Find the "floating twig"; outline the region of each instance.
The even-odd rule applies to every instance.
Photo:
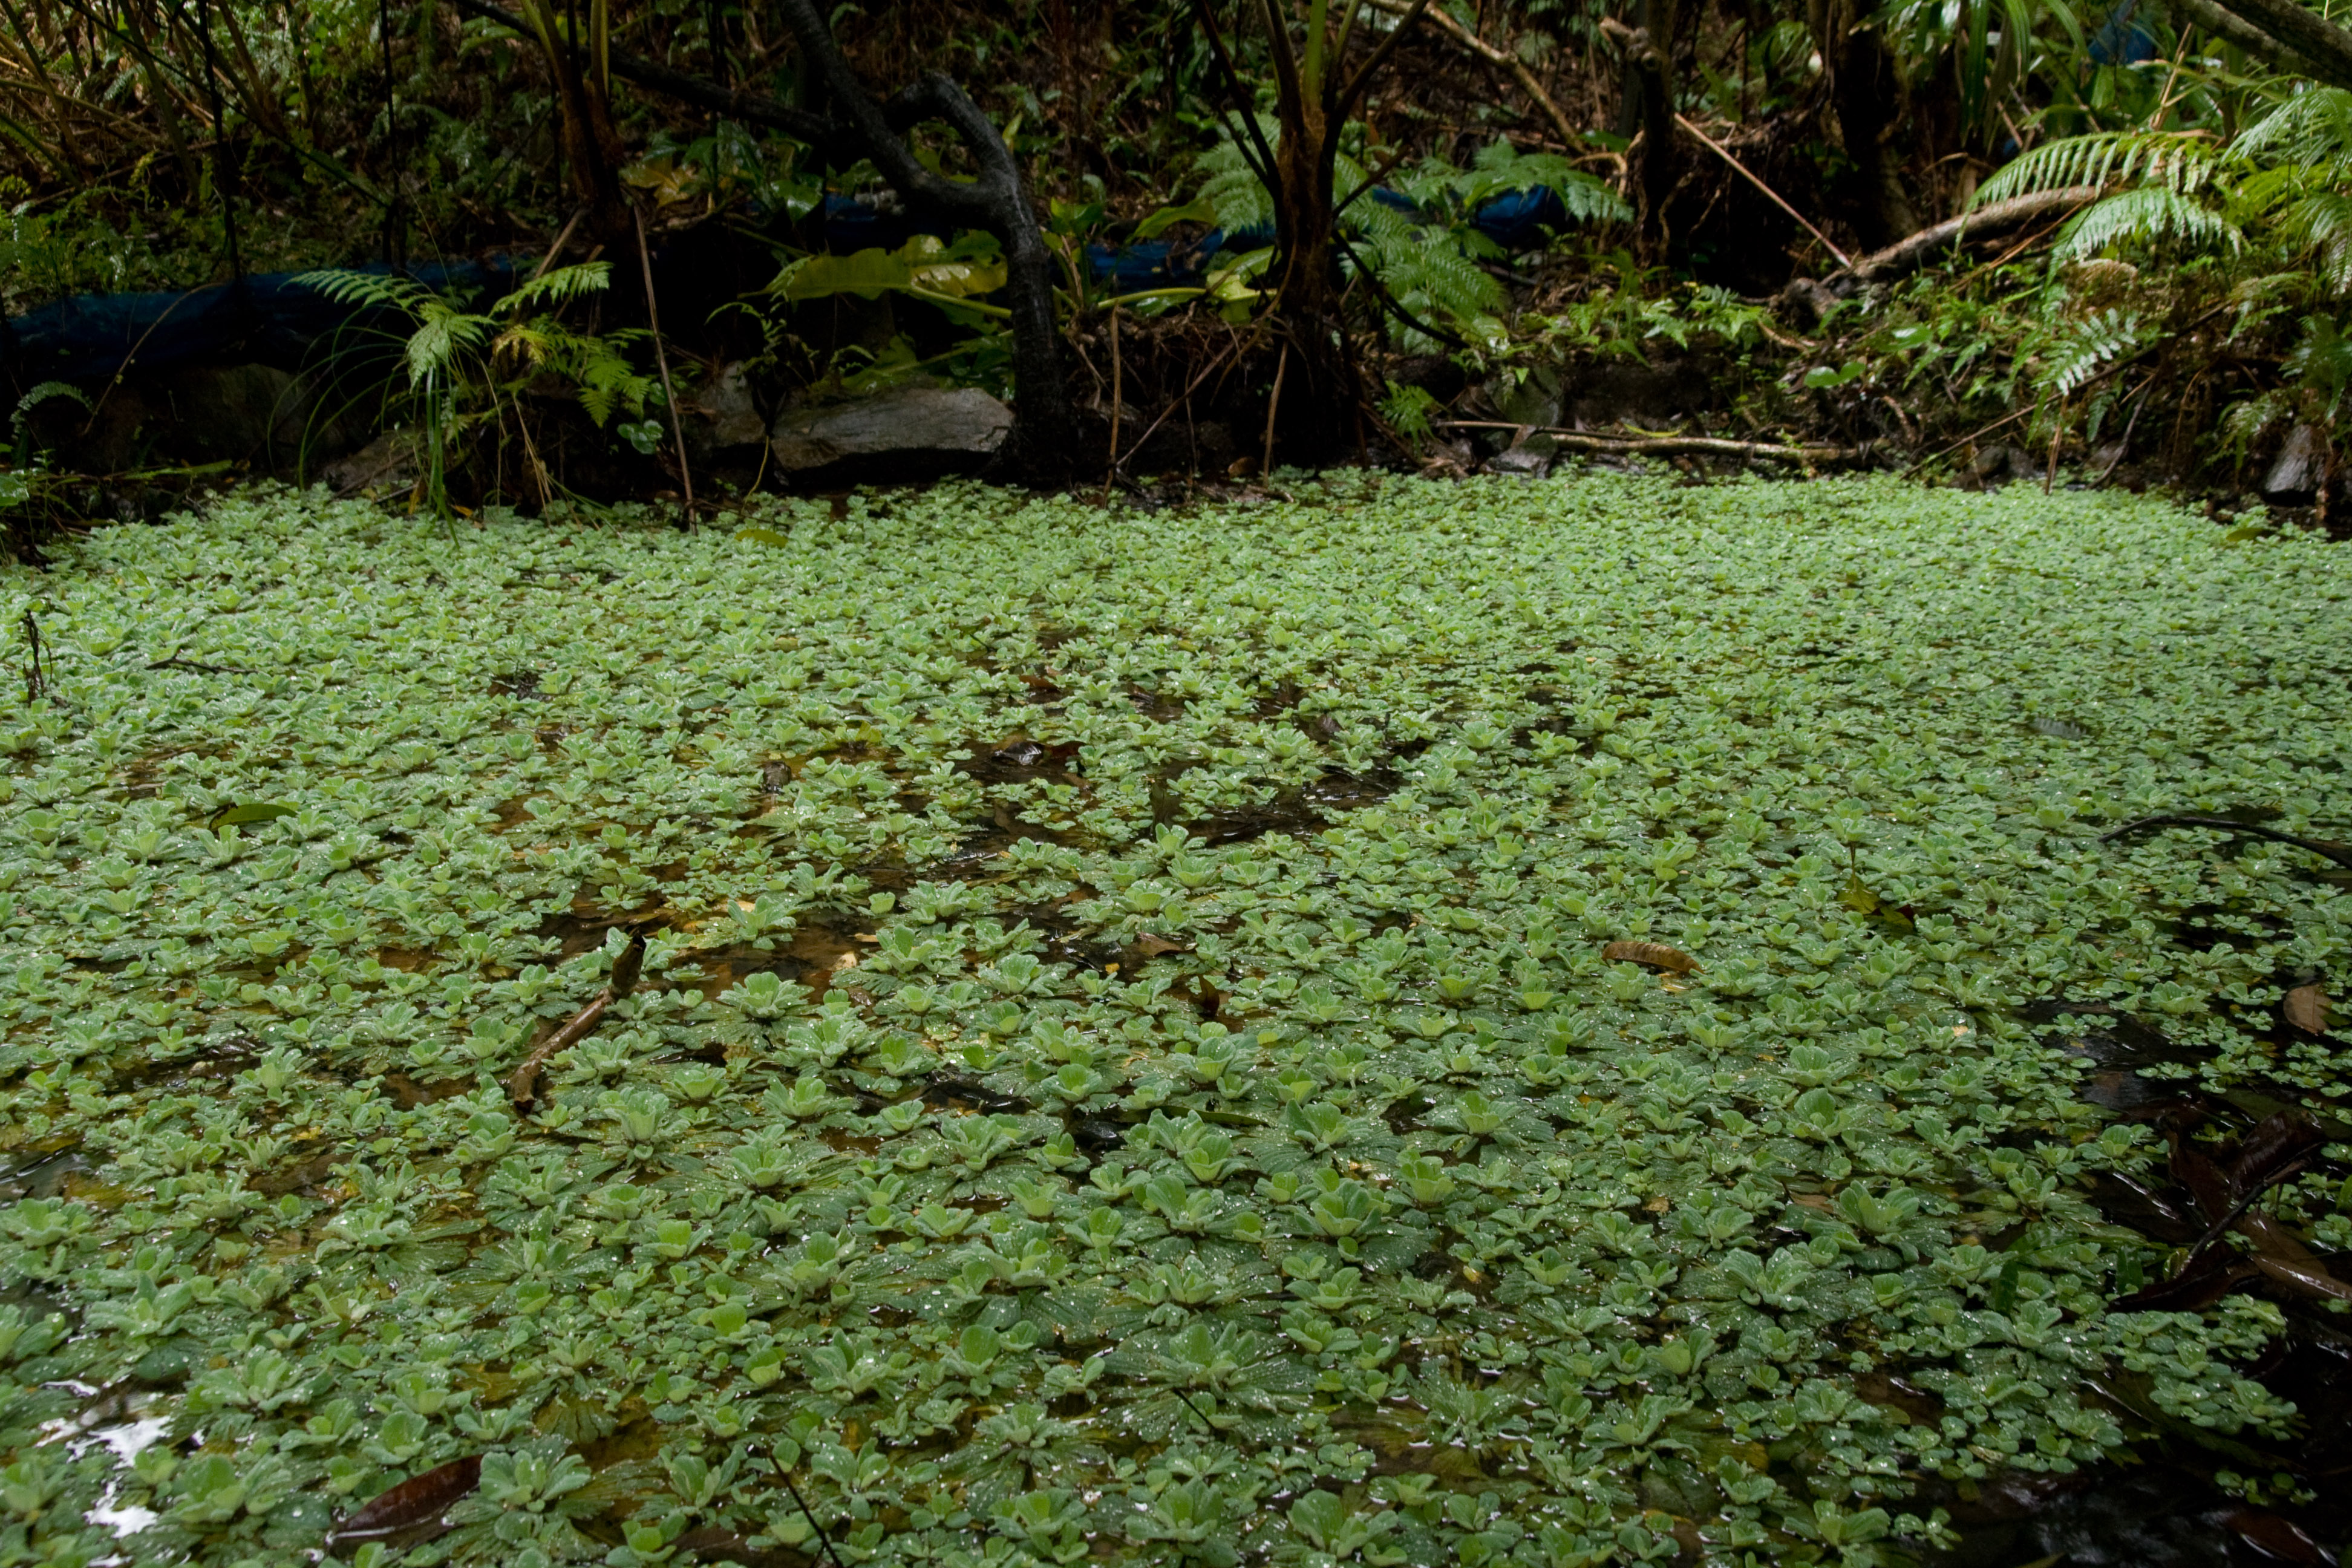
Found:
[[[591,1035],[613,1003],[628,996],[639,978],[646,944],[643,931],[633,931],[628,944],[614,961],[608,984],[568,1021],[532,1050],[508,1080],[509,1097],[520,1110],[529,1111],[536,1102],[540,1074],[548,1061]]]
[[[792,1479],[788,1467],[778,1465],[779,1478],[815,1533],[827,1559],[834,1564],[834,1568],[843,1567],[827,1533],[815,1516]]]
[[[151,670],[173,668],[187,669],[208,674],[226,674],[249,675],[254,672],[244,668],[215,665],[174,655],[149,662],[146,668]]]
[[[2103,842],[2157,827],[2181,826],[2205,827],[2254,837],[2299,847],[2348,868],[2352,868],[2352,847],[2307,838],[2229,817],[2190,814],[2161,814],[2131,821],[2100,836]]]

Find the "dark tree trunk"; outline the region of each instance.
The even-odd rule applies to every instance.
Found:
[[[1892,244],[1919,228],[1919,221],[1901,179],[1901,158],[1889,155],[1889,143],[1900,126],[1903,105],[1899,70],[1875,26],[1856,16],[1850,0],[1814,0],[1809,18],[1825,67],[1826,84],[1836,132],[1852,167],[1843,192],[1851,218],[1866,248],[1876,249]]]
[[[1629,27],[1612,18],[1604,20],[1604,33],[1617,42],[1624,56],[1620,91],[1619,132],[1634,142],[1629,162],[1627,195],[1635,209],[1638,229],[1645,247],[1655,252],[1667,245],[1665,209],[1678,175],[1671,62],[1676,18],[1674,0],[1641,0],[1638,26]]]
[[[1342,0],[1340,29],[1297,49],[1279,0],[1255,0],[1275,72],[1280,145],[1268,146],[1255,119],[1255,99],[1240,77],[1208,0],[1192,0],[1192,7],[1239,121],[1240,150],[1272,196],[1276,223],[1276,285],[1266,322],[1276,343],[1269,391],[1266,453],[1309,464],[1333,461],[1359,441],[1362,400],[1351,344],[1341,311],[1339,257],[1342,247],[1335,171],[1340,132],[1398,44],[1418,23],[1431,0],[1415,0],[1403,9],[1392,31],[1349,73],[1345,68],[1346,44],[1360,14],[1360,0]]]

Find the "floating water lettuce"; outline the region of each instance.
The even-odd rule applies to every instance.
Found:
[[[489,521],[452,552],[434,526],[318,496],[257,489],[163,527],[100,531],[0,589],[0,622],[33,609],[55,654],[47,700],[7,717],[0,885],[7,1185],[0,1194],[0,1542],[27,1559],[289,1560],[335,1528],[360,1560],[467,1563],[648,1563],[832,1551],[845,1563],[1326,1563],[1871,1562],[1932,1538],[1915,1479],[2074,1467],[2116,1451],[2143,1417],[2255,1444],[2291,1413],[2238,1369],[2281,1331],[2279,1309],[2241,1290],[2190,1312],[2108,1310],[2165,1274],[2167,1252],[2093,1207],[2118,1173],[2160,1182],[2168,1151],[2086,1073],[2080,1042],[2129,1023],[2172,1052],[2133,1081],[2291,1094],[2340,1111],[2344,1063],[2289,991],[2344,973],[2352,909],[2301,848],[2215,833],[2101,842],[2102,830],[2149,812],[2268,812],[2279,831],[2341,832],[2352,556],[2280,533],[2217,552],[2201,520],[2116,495],[1966,497],[1875,481],[1685,488],[1646,478],[1458,486],[1339,476],[1273,502],[1145,513],[971,489],[752,508],[744,535],[677,536],[656,517]],[[2345,1247],[2331,1166],[2272,1189],[2273,1223]]]

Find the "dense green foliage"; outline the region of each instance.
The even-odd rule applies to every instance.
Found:
[[[659,1563],[684,1540],[815,1546],[786,1474],[849,1562],[1322,1562],[1639,1563],[1703,1541],[1709,1562],[1875,1562],[1916,1475],[2071,1467],[2124,1444],[2110,1396],[2217,1432],[2280,1429],[2294,1414],[2231,1368],[2280,1324],[2250,1297],[2194,1315],[2105,1311],[2162,1259],[2087,1206],[2086,1179],[2149,1163],[2150,1136],[2079,1098],[2074,1027],[2024,1023],[2029,1000],[2103,1004],[2160,1025],[2217,1090],[2260,1073],[2340,1104],[2343,1063],[2269,1033],[2281,973],[2347,962],[2352,908],[2298,849],[2097,838],[2143,810],[2269,806],[2300,827],[2341,775],[2352,584],[2342,552],[2118,497],[1957,497],[1874,482],[1698,489],[1598,476],[1537,486],[1311,480],[1279,504],[1151,515],[958,489],[825,510],[775,501],[744,537],[494,521],[453,552],[434,521],[268,490],[75,544],[56,574],[7,578],[0,615],[34,614],[50,647],[44,701],[8,713],[0,885],[9,1200],[0,1209],[0,1558],[79,1563],[132,1528],[137,1560],[280,1561],[395,1479],[483,1452],[482,1486],[417,1562]],[[595,989],[632,911],[656,924],[642,984],[517,1116],[499,1079]],[[2273,1201],[2326,1247],[2352,1243],[2334,1194],[2305,1177]],[[1602,958],[1612,940],[1674,944],[1703,966],[1678,978]]]

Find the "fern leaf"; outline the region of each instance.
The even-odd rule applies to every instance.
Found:
[[[419,313],[427,301],[436,298],[431,291],[411,279],[396,274],[383,274],[344,269],[320,269],[299,274],[293,282],[316,289],[335,302],[364,307],[398,309],[413,315]]]
[[[592,261],[551,270],[518,287],[502,303],[512,313],[541,305],[560,305],[609,287],[611,262]]]
[[[2117,307],[2093,314],[2073,327],[2055,346],[2042,366],[2037,379],[2043,393],[2069,397],[2110,363],[2132,353],[2144,342],[2139,316]]]
[[[2352,92],[2342,89],[2313,86],[2290,97],[2259,121],[2245,129],[2232,149],[2244,157],[2272,159],[2289,163],[2339,164],[2352,158]]]
[[[2213,183],[2223,159],[2201,133],[2121,132],[2063,138],[2021,154],[1983,184],[1974,196],[1978,205],[2030,194],[2083,184],[2105,185],[2136,180],[2179,194],[2188,194]]]
[[[2189,248],[2223,248],[2234,254],[2243,247],[2243,233],[2216,210],[2159,185],[2146,185],[2107,196],[2070,219],[2053,247],[2053,256],[2062,259],[2083,259],[2118,245],[2147,246],[2170,242]]]
[[[2290,204],[2281,215],[2279,227],[2285,237],[2315,252],[2320,269],[2331,291],[2339,295],[2352,291],[2352,197],[2332,189],[2313,192]]]

